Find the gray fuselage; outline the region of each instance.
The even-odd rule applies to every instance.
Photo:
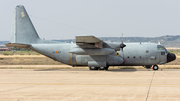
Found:
[[[31,49],[36,51],[48,57],[52,58],[52,59],[69,65],[76,66],[88,66],[88,61],[104,61],[106,62],[108,66],[124,66],[122,65],[129,66],[137,66],[150,65],[167,63],[167,52],[165,48],[158,50],[157,46],[161,46],[164,47],[162,45],[153,43],[125,43],[127,46],[122,50],[124,51],[113,51],[115,52],[109,55],[79,55],[71,53],[70,52],[71,50],[81,48],[78,45],[69,43],[63,44],[65,43],[61,44],[33,44],[31,45]],[[109,45],[111,48],[111,45],[114,46],[119,45],[119,43],[115,43],[112,45],[112,43],[105,43]],[[94,49],[88,49],[93,52]]]

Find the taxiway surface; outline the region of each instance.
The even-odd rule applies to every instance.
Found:
[[[72,101],[70,100],[77,101],[136,101],[180,101],[180,69],[165,69],[157,71],[141,69],[123,70],[96,71],[90,71],[87,69],[0,69],[0,100],[3,101],[53,101]]]

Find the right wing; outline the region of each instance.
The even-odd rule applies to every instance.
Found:
[[[76,44],[79,46],[83,48],[103,48],[103,42],[104,44],[103,40],[101,40],[97,38],[94,36],[76,36]]]

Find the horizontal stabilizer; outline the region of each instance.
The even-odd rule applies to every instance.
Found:
[[[28,48],[32,45],[27,44],[23,44],[13,43],[7,43],[5,44],[8,48],[9,47],[22,48]]]

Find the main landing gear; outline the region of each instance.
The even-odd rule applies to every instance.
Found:
[[[109,67],[89,67],[89,70],[108,70]]]

